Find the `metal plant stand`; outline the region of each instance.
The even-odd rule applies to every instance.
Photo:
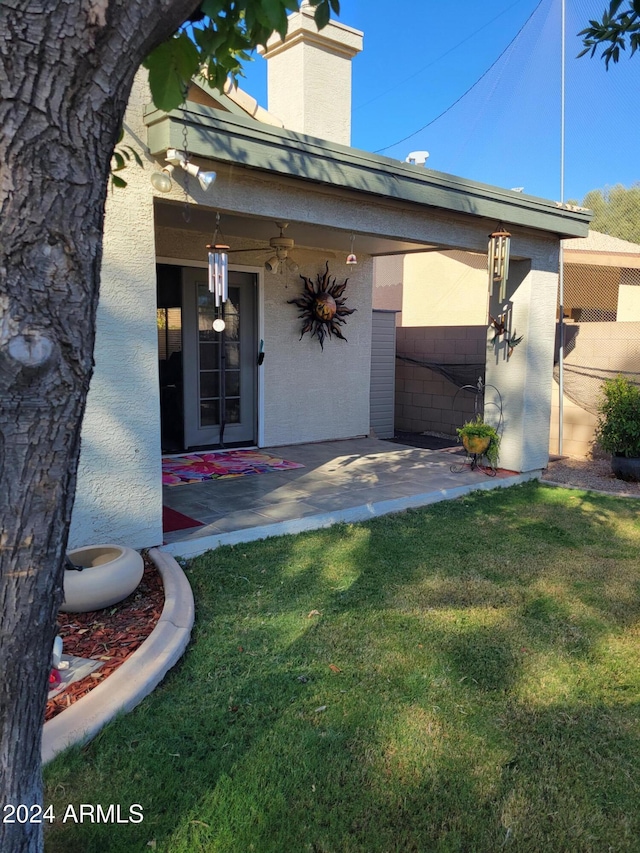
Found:
[[[495,430],[501,435],[503,424],[503,408],[501,394],[493,384],[485,385],[481,375],[475,385],[464,385],[457,390],[453,400],[452,407],[455,411],[456,400],[461,392],[469,392],[474,394],[474,418],[481,414],[483,418],[487,407],[494,407],[498,414],[498,422]],[[464,461],[450,466],[450,472],[459,473],[467,469],[474,470],[478,469],[488,476],[495,477],[498,471],[491,464],[483,465],[482,461],[485,457],[486,448],[481,452],[471,452],[467,449]],[[487,388],[492,389],[495,393],[496,399],[487,401],[484,396]]]

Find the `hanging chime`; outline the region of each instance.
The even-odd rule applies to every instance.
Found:
[[[207,245],[208,257],[208,286],[209,290],[214,296],[215,309],[219,307],[228,300],[228,254],[229,246],[219,241],[220,235],[219,226],[220,214],[216,215],[216,226],[212,244]]]
[[[493,297],[493,290],[495,282],[500,284],[499,295],[499,299],[501,303],[505,300],[506,294],[506,285],[509,273],[510,233],[505,230],[501,224],[496,231],[489,235],[488,252],[489,295]]]

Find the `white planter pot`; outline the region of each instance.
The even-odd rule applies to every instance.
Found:
[[[66,569],[64,573],[64,600],[60,610],[64,612],[85,612],[102,609],[123,600],[135,590],[143,576],[144,564],[141,555],[132,548],[111,544],[84,547],[69,551],[68,556],[73,564],[85,567],[80,571]]]

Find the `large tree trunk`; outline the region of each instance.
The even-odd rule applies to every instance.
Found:
[[[3,0],[0,4],[0,662],[0,804],[41,804],[41,735],[56,617],[62,594],[62,566],[75,490],[81,425],[91,373],[101,254],[103,219],[111,154],[120,129],[134,74],[145,55],[175,30],[199,2],[192,0]],[[41,824],[0,823],[1,853],[42,850]]]

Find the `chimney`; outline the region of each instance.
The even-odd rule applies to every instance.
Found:
[[[268,111],[280,119],[287,129],[347,145],[351,144],[351,59],[362,50],[363,33],[333,20],[319,32],[316,26],[311,5],[303,1],[299,11],[290,15],[288,32],[284,42],[278,36],[272,37],[261,52],[267,61],[268,77]]]

